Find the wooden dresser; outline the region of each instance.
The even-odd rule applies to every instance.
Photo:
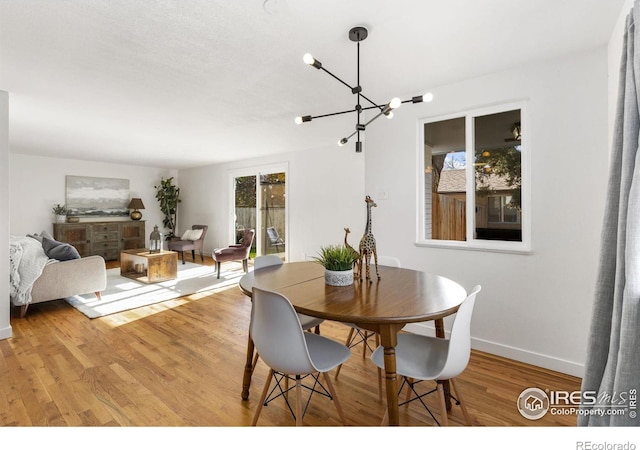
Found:
[[[78,223],[53,223],[54,239],[71,244],[76,248],[82,257],[93,255],[100,255],[106,260],[118,260],[122,250],[145,248],[146,238],[144,221],[129,221],[82,222]]]

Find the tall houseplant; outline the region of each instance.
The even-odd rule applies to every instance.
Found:
[[[179,197],[180,193],[180,189],[173,182],[173,177],[171,177],[166,179],[162,178],[160,184],[154,187],[156,190],[156,199],[158,200],[161,211],[164,215],[163,224],[165,228],[171,230],[167,234],[167,240],[175,236],[177,224],[177,211],[178,205],[181,201]]]

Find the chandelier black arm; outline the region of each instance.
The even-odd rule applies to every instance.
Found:
[[[314,119],[339,115],[355,112],[357,110],[347,110],[343,111],[315,116],[311,116],[312,119]],[[378,109],[382,112],[377,116],[373,118],[375,119],[381,114],[383,114],[383,110],[386,105],[385,104],[379,105],[374,104],[374,106],[364,107],[360,108],[363,111],[374,109]],[[412,97],[414,98],[402,101],[400,103],[416,103],[422,101],[417,99],[422,97]],[[365,126],[372,122],[373,119],[368,122]]]
[[[357,110],[345,110],[347,111],[343,111],[332,113],[314,116],[311,116],[312,119],[314,119],[339,115],[356,112],[355,111]]]
[[[325,66],[321,66],[320,69],[321,70],[325,72],[334,78],[338,81],[346,86],[351,90],[352,90],[353,92],[354,88],[334,74],[323,67]]]
[[[382,106],[379,105],[374,102],[364,95],[361,91],[357,93],[357,88],[355,88],[351,86],[347,83],[322,66],[319,69],[325,72],[346,86],[350,89],[352,93],[356,93],[363,98],[373,105],[375,106],[371,107],[365,108],[362,109],[367,109],[378,108],[382,110]]]
[[[379,105],[374,102],[365,96],[364,94],[360,93],[359,95],[373,105],[374,106],[363,108],[362,108],[363,110],[368,109],[372,109],[377,108],[381,110],[381,112],[384,106],[385,105]]]
[[[401,103],[417,103],[422,102],[422,98],[421,96],[417,96],[410,99],[401,101]],[[386,105],[376,105],[374,106],[366,107],[362,108],[362,110],[379,109],[382,111]]]
[[[381,112],[375,116],[363,125],[365,128],[371,123],[385,113]],[[357,130],[345,138],[348,140],[360,131],[362,130],[355,129]]]

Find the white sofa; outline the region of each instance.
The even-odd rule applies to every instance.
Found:
[[[106,288],[106,262],[101,256],[92,256],[81,258],[75,249],[67,244],[61,243],[36,235],[27,236],[10,236],[10,297],[13,305],[20,308],[20,316],[24,317],[30,304],[37,303],[90,293],[95,293],[100,299],[100,292]]]
[[[30,304],[38,303],[78,295],[93,293],[100,299],[100,292],[106,288],[106,267],[105,260],[100,256],[89,256],[84,258],[65,261],[60,261],[46,265],[42,273],[33,284],[30,303],[16,306],[20,307],[20,317],[24,317]]]

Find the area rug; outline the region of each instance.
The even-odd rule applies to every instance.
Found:
[[[179,261],[177,279],[151,284],[141,283],[125,277],[120,277],[120,268],[107,269],[107,287],[102,293],[100,300],[93,294],[78,295],[64,299],[71,305],[90,318],[96,318],[169,300],[188,295],[210,291],[215,292],[238,284],[240,277],[244,274],[241,263],[227,262],[222,265],[220,279],[216,278],[215,266],[200,265],[188,262],[182,265]]]

